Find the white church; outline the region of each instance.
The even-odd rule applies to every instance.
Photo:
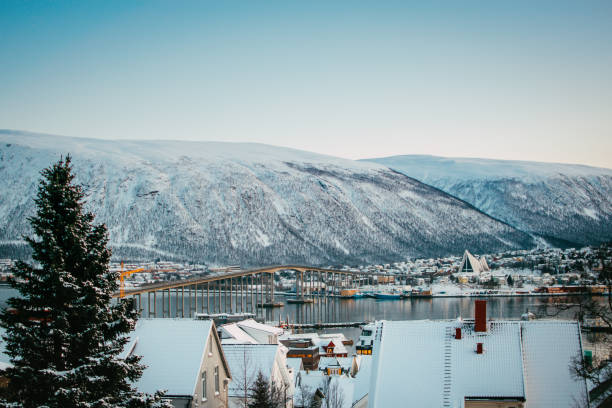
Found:
[[[489,272],[490,270],[488,265],[484,256],[477,258],[473,255],[467,250],[465,250],[459,271],[463,273],[476,273]]]

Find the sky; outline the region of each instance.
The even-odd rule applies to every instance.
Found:
[[[43,1],[0,1],[0,127],[72,136],[117,139],[163,139],[255,142],[285,146],[352,159],[407,154],[421,154],[576,163],[612,168],[612,1],[367,1],[248,2],[238,1]]]

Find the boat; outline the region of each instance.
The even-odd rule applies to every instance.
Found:
[[[358,289],[342,289],[340,293],[340,297],[344,299],[349,299],[360,298],[364,296]]]
[[[432,298],[433,296],[431,289],[413,289],[410,296],[412,297],[421,298]]]
[[[373,294],[376,299],[387,300],[395,299],[399,299],[401,298],[401,294],[399,293],[385,292],[378,292]]]

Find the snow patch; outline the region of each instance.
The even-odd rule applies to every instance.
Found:
[[[255,238],[263,247],[267,247],[271,245],[270,238],[265,233],[258,229],[255,232]]]
[[[583,211],[584,215],[585,215],[595,220],[599,220],[599,218],[596,210],[595,210],[591,208],[584,208]]]
[[[347,255],[350,253],[349,250],[342,245],[337,238],[334,238],[334,243],[336,247],[337,248],[344,252],[345,255]]]

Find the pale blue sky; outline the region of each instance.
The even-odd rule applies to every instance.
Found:
[[[400,154],[423,154],[566,162],[612,167],[612,1],[529,1],[367,2],[111,1],[0,1],[0,127],[76,136],[118,139],[171,139],[261,142],[351,158],[375,157]]]

